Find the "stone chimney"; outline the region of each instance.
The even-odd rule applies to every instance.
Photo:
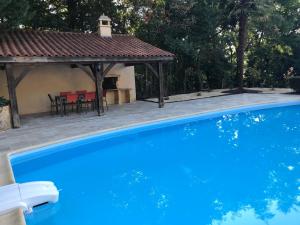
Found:
[[[112,37],[111,26],[111,20],[107,15],[106,17],[103,13],[102,17],[101,15],[99,19],[98,30],[98,34],[102,37]]]

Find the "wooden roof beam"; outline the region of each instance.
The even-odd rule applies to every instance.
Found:
[[[130,58],[120,57],[100,57],[102,58],[96,57],[0,57],[0,63],[20,63],[24,64],[33,63],[76,63],[84,64],[95,63],[113,63],[111,62],[120,63],[141,63],[167,61],[171,61],[175,58],[173,57],[153,57],[145,58],[147,57],[140,58],[128,57]]]

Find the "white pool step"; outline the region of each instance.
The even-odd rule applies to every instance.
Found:
[[[57,202],[59,197],[59,193],[56,187],[53,182],[47,181],[39,181],[37,182],[30,182],[18,184],[18,183],[8,185],[0,187],[0,215],[8,213],[16,209],[21,208],[23,212],[28,213],[32,212],[32,208],[38,205],[50,202],[53,203]]]

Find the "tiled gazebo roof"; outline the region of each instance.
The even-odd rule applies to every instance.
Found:
[[[79,57],[100,58],[104,57],[109,59],[112,58],[135,58],[142,59],[157,58],[157,57],[170,59],[175,56],[171,53],[163,50],[142,41],[134,36],[124,35],[114,35],[110,38],[106,37],[102,37],[96,33],[80,33],[64,32],[42,31],[30,31],[18,30],[16,31],[4,32],[0,34],[0,59],[4,57],[23,57],[27,58],[32,57],[42,57],[53,58],[58,57],[62,58],[67,57],[75,58]]]

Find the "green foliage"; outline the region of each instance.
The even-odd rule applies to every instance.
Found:
[[[26,19],[30,17],[29,9],[29,5],[27,0],[0,0],[0,29],[5,29],[18,28]]]
[[[175,86],[174,93],[181,93],[186,92],[199,91],[205,83],[211,88],[221,87],[222,80],[230,75],[233,69],[230,60],[232,60],[229,49],[226,45],[232,42],[227,38],[222,38],[223,31],[220,25],[223,20],[223,13],[219,1],[188,1],[168,0],[163,4],[159,4],[147,14],[147,22],[142,24],[137,30],[136,35],[142,39],[175,53],[177,57],[174,66],[173,74],[167,76],[172,76],[172,83],[169,82],[169,90],[172,94]]]
[[[299,12],[300,2],[297,7],[290,7],[291,1],[278,1],[274,7],[267,9],[271,12],[265,14],[258,19],[257,17],[252,19],[249,40],[249,46],[247,50],[247,58],[248,66],[246,70],[248,77],[252,76],[253,80],[254,80],[253,85],[257,86],[259,84],[270,87],[285,87],[287,84],[286,75],[291,68],[297,67],[297,69],[293,71],[298,73],[300,72],[297,62],[300,56],[297,50],[297,39],[300,35],[296,33],[296,29],[299,29],[299,21],[294,18],[299,18]],[[254,71],[258,74],[252,73]]]
[[[3,97],[0,97],[0,107],[6,106],[9,105],[9,101]]]
[[[243,62],[244,68],[244,74],[243,81],[245,86],[282,87],[287,86],[287,78],[292,75],[300,74],[300,0],[161,0],[42,0],[0,0],[0,28],[13,29],[20,27],[39,29],[49,29],[63,31],[95,32],[97,28],[97,21],[99,16],[104,13],[112,18],[114,33],[131,33],[147,42],[176,54],[176,60],[165,69],[168,94],[174,94],[198,91],[204,88],[231,88],[237,85],[236,73],[237,69],[237,49],[239,45],[239,21],[242,13],[247,16],[245,49]],[[157,82],[145,75],[145,68],[136,68],[142,83],[151,96],[155,95]],[[152,84],[153,88],[149,88]]]
[[[256,0],[242,1],[245,3],[242,8],[241,1],[231,0],[220,1],[214,0],[210,1],[196,0],[181,1],[177,0],[166,0],[164,4],[157,5],[147,12],[147,19],[138,27],[136,35],[144,40],[175,53],[177,57],[172,74],[168,74],[173,82],[168,82],[169,93],[179,93],[197,91],[205,85],[211,88],[231,88],[236,85],[235,71],[237,62],[236,57],[238,26],[239,15],[242,11],[247,14],[249,21],[247,28],[248,38],[245,48],[244,65],[245,63],[244,84],[250,87],[256,86],[271,87],[285,87],[287,83],[285,75],[290,68],[294,68],[295,73],[299,73],[299,40],[299,33],[296,32],[299,27],[299,13],[300,3],[294,0],[284,1]]]
[[[300,91],[300,76],[295,76],[290,78],[289,79],[289,84],[290,88],[294,89],[295,91],[299,93]]]
[[[118,13],[118,8],[114,2],[110,0],[68,0],[64,1],[58,0],[28,0],[29,7],[32,12],[32,16],[24,22],[25,27],[36,29],[49,29],[63,31],[70,31],[93,32],[97,31],[98,18],[104,13],[112,18],[114,28],[116,32],[124,31],[123,25],[120,20]]]

